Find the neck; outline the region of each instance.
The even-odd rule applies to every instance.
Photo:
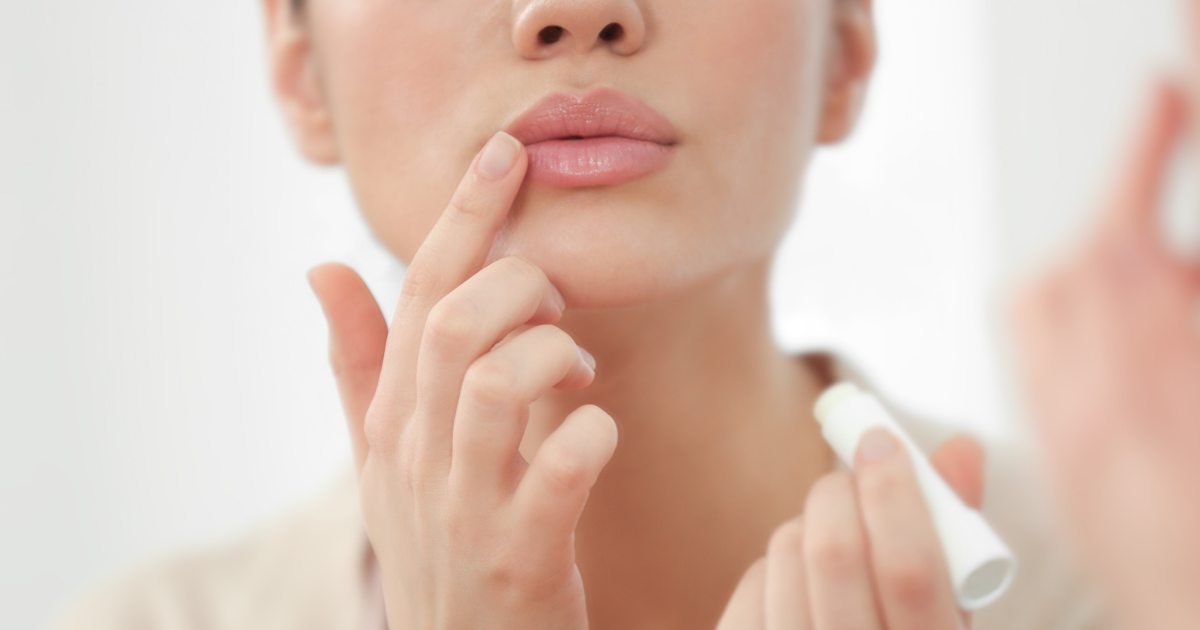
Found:
[[[773,528],[800,513],[809,486],[832,467],[833,459],[811,415],[812,404],[825,382],[808,363],[780,352],[772,340],[767,295],[770,262],[764,261],[666,301],[632,308],[569,312],[559,324],[597,358],[596,382],[582,391],[554,392],[533,406],[523,451],[527,458],[568,413],[582,404],[595,404],[613,416],[619,429],[619,448],[594,489],[577,531],[577,558],[587,586],[594,627],[681,626],[714,625],[739,576],[762,553]]]

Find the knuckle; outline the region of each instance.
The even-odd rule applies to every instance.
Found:
[[[516,584],[520,582],[520,577],[513,564],[508,558],[507,554],[500,552],[494,552],[489,554],[485,554],[481,560],[481,571],[484,581],[490,586],[489,590],[503,592],[516,591]]]
[[[804,552],[809,564],[820,573],[837,577],[852,575],[866,567],[866,548],[862,528],[855,515],[852,522],[833,516],[846,509],[839,504],[854,503],[854,480],[848,473],[836,473],[820,478],[810,491],[805,510],[807,524],[804,545]]]
[[[511,404],[517,394],[519,384],[516,369],[507,361],[490,356],[473,363],[464,377],[463,386],[464,394],[476,404],[486,407],[504,407]]]
[[[557,495],[571,495],[586,486],[588,478],[588,470],[584,461],[572,451],[566,448],[552,444],[544,444],[537,457],[542,458],[541,465],[546,484],[550,492]]]
[[[539,286],[549,282],[548,278],[543,270],[538,266],[527,258],[520,256],[509,256],[499,260],[493,264],[501,265],[505,272],[521,279],[533,286]]]
[[[844,500],[848,495],[852,496],[854,491],[854,478],[848,473],[839,472],[825,475],[815,482],[809,492],[806,502],[805,513],[823,512],[828,509],[828,504]]]
[[[329,364],[336,380],[354,380],[358,377],[374,373],[378,368],[381,362],[378,356],[362,352],[347,351],[331,346],[329,353]]]
[[[553,572],[548,572],[534,560],[527,550],[511,545],[504,545],[499,549],[487,555],[483,564],[484,579],[495,591],[507,594],[512,600],[537,601],[551,597],[559,591],[561,581],[556,579],[557,575]]]
[[[1072,297],[1073,287],[1077,286],[1079,278],[1083,275],[1078,266],[1065,267],[1050,274],[1034,287],[1030,300],[1032,307],[1041,312],[1045,312],[1050,309],[1062,308],[1063,302]]]
[[[440,276],[427,266],[418,256],[405,271],[401,292],[401,299],[406,303],[421,299],[427,296],[437,295],[441,288]]]
[[[805,529],[803,523],[800,519],[792,519],[777,528],[773,533],[768,544],[768,556],[782,556],[792,558],[798,558],[803,556],[805,540]]]
[[[877,577],[883,589],[890,593],[892,598],[901,605],[913,609],[925,609],[934,605],[937,597],[937,587],[939,575],[937,565],[933,558],[913,553],[909,553],[885,563],[877,568]]]
[[[1019,324],[1029,320],[1040,311],[1042,305],[1045,301],[1045,286],[1047,282],[1047,278],[1040,278],[1033,280],[1029,280],[1012,290],[1009,300],[1009,318]]]
[[[481,199],[479,195],[468,190],[459,189],[453,196],[449,204],[447,215],[451,220],[458,224],[474,224],[489,213],[486,201]]]
[[[364,418],[363,427],[363,435],[370,451],[383,455],[391,452],[394,446],[391,436],[394,423],[390,415],[379,411],[377,404],[372,404]]]
[[[615,419],[608,413],[598,406],[591,404],[581,406],[570,416],[586,423],[592,431],[592,439],[591,443],[595,455],[603,458],[606,463],[615,450],[619,440],[619,430]]]
[[[548,334],[552,335],[556,343],[564,347],[574,350],[576,346],[576,343],[574,339],[568,332],[557,326],[548,325],[546,326]]]
[[[592,404],[585,404],[579,408],[575,413],[584,415],[590,419],[589,421],[604,425],[611,425],[612,431],[616,431],[615,421],[611,415],[599,406]]]
[[[424,458],[421,450],[412,438],[404,439],[397,450],[396,460],[400,477],[410,493],[415,496],[421,496],[429,493],[434,487],[424,465]]]
[[[564,352],[573,358],[578,351],[575,340],[563,329],[553,325],[546,324],[535,327],[536,332],[547,345],[551,353]],[[551,356],[559,356],[556,354],[551,354]]]
[[[899,496],[910,490],[900,475],[900,471],[891,466],[873,466],[857,474],[858,498],[861,504],[865,506],[879,506],[894,503]]]
[[[447,540],[452,544],[466,546],[470,545],[477,530],[475,526],[478,517],[471,511],[459,509],[452,509],[447,511],[441,524],[445,531]]]
[[[866,559],[864,545],[860,533],[856,530],[848,530],[844,528],[822,528],[811,531],[807,538],[804,553],[815,570],[823,575],[836,576],[849,576],[861,571],[865,566]]]
[[[457,348],[467,343],[476,333],[479,328],[477,313],[471,308],[459,300],[443,299],[429,313],[425,326],[425,337],[428,342],[439,348]]]

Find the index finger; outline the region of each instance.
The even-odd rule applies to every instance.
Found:
[[[957,601],[938,537],[906,448],[884,429],[875,429],[864,435],[857,452],[856,477],[861,514],[868,534],[872,569],[875,577],[877,596],[889,629],[957,630],[960,625]]]
[[[490,251],[496,234],[508,212],[524,178],[528,162],[527,152],[519,141],[507,133],[497,132],[475,158],[450,201],[408,266],[401,296],[392,320],[374,404],[383,404],[392,409],[412,407],[418,349],[429,311],[446,295],[481,269]],[[401,428],[399,421],[372,427],[373,437],[386,444],[394,444]]]
[[[1123,178],[1109,222],[1111,229],[1123,231],[1134,229],[1144,235],[1154,236],[1156,227],[1155,222],[1161,202],[1164,183],[1178,141],[1183,132],[1187,119],[1187,100],[1180,88],[1167,80],[1156,87],[1152,102],[1134,147],[1130,163]]]

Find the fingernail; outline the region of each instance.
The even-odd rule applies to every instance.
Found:
[[[596,362],[594,357],[586,350],[580,346],[576,346],[582,359],[588,364],[590,368],[594,371],[596,367]]]
[[[520,143],[512,136],[504,132],[497,132],[484,147],[477,167],[480,174],[491,179],[497,179],[504,176],[511,170],[515,163],[521,147]]]
[[[896,440],[886,429],[873,429],[864,435],[860,442],[859,449],[859,456],[864,463],[878,462],[891,457],[896,451]]]
[[[552,298],[555,303],[559,308],[560,311],[565,311],[566,306],[564,298],[559,290],[551,283],[550,287],[552,291]]]

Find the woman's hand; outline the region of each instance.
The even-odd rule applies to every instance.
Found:
[[[1026,290],[1017,308],[1017,331],[1030,407],[1056,483],[1084,557],[1109,588],[1109,595],[1135,628],[1200,628],[1200,265],[1172,255],[1159,236],[1157,223],[1162,181],[1185,124],[1187,104],[1179,91],[1166,85],[1158,91],[1147,125],[1098,231],[1079,253]]]
[[[970,622],[958,609],[943,555],[906,450],[888,432],[876,429],[865,435],[857,451],[856,473],[836,473],[825,476],[810,490],[803,515],[779,527],[771,538],[766,557],[757,561],[745,574],[726,610],[717,630],[959,630]],[[951,438],[930,458],[935,468],[967,504],[979,508],[982,495],[982,449],[969,438]]]
[[[507,134],[497,134],[476,158],[448,206],[412,260],[390,331],[366,286],[352,270],[336,264],[317,268],[309,276],[331,328],[331,359],[348,420],[357,464],[366,528],[382,572],[389,626],[397,630],[449,628],[579,629],[588,626],[583,587],[574,557],[574,530],[590,489],[616,447],[616,426],[609,416],[591,405],[576,410],[544,441],[530,463],[519,452],[530,404],[552,388],[580,388],[594,378],[592,361],[555,322],[562,316],[564,301],[540,269],[522,258],[505,258],[483,267],[493,240],[522,182],[529,159],[523,147]]]

